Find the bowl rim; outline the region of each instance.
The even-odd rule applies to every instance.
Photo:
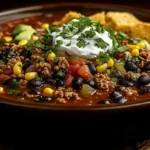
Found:
[[[65,111],[95,111],[120,110],[135,108],[137,108],[145,106],[150,105],[150,101],[140,102],[128,104],[118,105],[107,106],[101,107],[101,105],[96,105],[87,106],[89,105],[83,106],[76,106],[52,105],[38,105],[35,103],[31,105],[27,103],[23,103],[18,101],[14,102],[11,102],[11,101],[4,98],[1,98],[0,100],[0,104],[4,104],[14,106],[32,109],[45,110],[51,110],[56,111],[54,110]],[[136,7],[132,6],[118,4],[106,3],[88,3],[90,2],[73,3],[63,2],[65,3],[60,2],[62,3],[59,3],[59,7],[72,6],[81,6],[87,8],[91,7],[95,7],[99,8],[109,6],[115,8],[113,7],[124,9],[146,13],[150,13],[150,10]],[[34,5],[27,7],[29,6],[22,7],[18,7],[6,10],[0,12],[0,17],[2,17],[6,15],[12,15],[21,12],[23,13],[27,11],[42,10],[42,9],[58,7],[58,3],[46,3],[44,4]]]

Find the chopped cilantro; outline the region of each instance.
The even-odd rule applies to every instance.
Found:
[[[77,45],[79,48],[83,47],[83,48],[87,45],[85,40],[81,39],[83,40],[79,40],[77,44]]]
[[[97,62],[99,60],[104,63],[105,63],[111,58],[110,53],[108,50],[106,53],[102,52],[101,51],[97,57]]]
[[[131,43],[135,44],[141,41],[139,38],[130,38],[127,40]]]
[[[41,80],[41,79],[38,75],[37,77],[36,75],[35,80]]]
[[[58,40],[55,42],[59,45],[63,44],[63,41],[62,40]]]
[[[102,39],[103,38],[99,38],[94,41],[96,41],[95,46],[97,46],[99,48],[105,49],[109,44]]]
[[[61,77],[65,76],[65,72],[64,72],[61,70],[60,69],[57,73],[57,76]]]
[[[22,92],[17,89],[13,89],[8,92],[6,93],[10,95],[13,94],[20,95],[21,93]]]
[[[65,45],[67,46],[71,46],[71,41],[67,44]]]
[[[93,28],[92,27],[89,31],[85,31],[86,36],[87,38],[91,38],[95,36],[96,34]]]
[[[111,78],[111,79],[113,82],[117,82],[118,80],[118,79],[114,77],[115,78]]]
[[[57,63],[59,62],[59,58],[57,57],[55,57],[54,62]]]

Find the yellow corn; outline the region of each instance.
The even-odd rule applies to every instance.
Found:
[[[137,45],[127,45],[128,49],[130,50],[134,49],[138,49],[141,48]]]
[[[0,94],[4,92],[4,88],[2,87],[0,87]]]
[[[42,23],[42,28],[47,29],[49,28],[49,24],[48,23],[44,23],[43,25]]]
[[[141,48],[145,48],[146,46],[144,43],[140,42],[135,45],[139,46]]]
[[[47,59],[48,61],[55,58],[56,57],[55,53],[51,52],[52,53],[48,54]]]
[[[18,49],[17,45],[15,45],[11,47],[11,49],[16,50]]]
[[[107,66],[107,63],[105,63],[96,67],[97,71],[100,73],[104,72],[107,68],[108,64]]]
[[[28,41],[26,40],[22,40],[20,41],[19,41],[18,45],[22,46],[26,45]]]
[[[134,49],[131,51],[131,55],[134,56],[139,56],[139,49]]]
[[[37,72],[29,72],[25,74],[25,79],[27,80],[31,80],[35,78],[36,78],[37,74]]]
[[[49,95],[53,95],[51,94],[55,91],[53,89],[49,88],[45,88],[43,91],[44,94]]]
[[[40,38],[37,36],[33,35],[33,37],[32,37],[34,41],[36,41]]]
[[[5,36],[3,39],[7,42],[11,42],[12,41],[12,37],[10,36]]]
[[[22,73],[22,62],[18,61],[14,66],[13,69],[13,73],[17,75]]]
[[[114,61],[111,57],[107,62],[108,67],[112,67],[114,65]]]

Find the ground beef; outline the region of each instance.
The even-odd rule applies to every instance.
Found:
[[[38,63],[40,64],[36,64],[36,68],[37,72],[39,72],[42,77],[51,76],[52,73],[51,66],[49,63]]]
[[[131,71],[127,72],[124,76],[126,79],[131,80],[137,79],[140,75],[139,73],[135,73]]]
[[[59,63],[54,66],[54,70],[57,71],[61,69],[65,69],[69,67],[69,64],[65,57],[58,57],[59,61],[57,62]]]
[[[146,63],[150,61],[150,52],[147,50],[140,50],[140,56],[144,58],[144,62]]]
[[[128,45],[128,40],[125,40],[121,42],[121,46],[125,46]]]
[[[27,88],[28,82],[28,81],[24,79],[20,79],[22,80],[19,80],[19,86],[22,90],[23,89]]]
[[[110,88],[114,88],[115,84],[115,83],[111,81],[111,80],[107,74],[103,74],[97,73],[94,77],[94,78],[97,83],[99,89],[104,90],[109,90]]]
[[[130,88],[126,88],[122,91],[125,96],[133,96],[133,99],[135,95],[137,97],[138,96],[138,92],[137,91]]]
[[[34,55],[38,54],[42,56],[43,57],[44,57],[44,53],[43,53],[42,49],[38,48],[34,48],[31,50],[31,54]]]
[[[78,94],[78,92],[77,94],[74,90],[73,92],[73,89],[69,88],[68,90],[64,88],[58,88],[58,89],[54,91],[53,96],[57,98],[58,99],[57,97],[62,98],[64,98],[66,100],[80,100],[81,99]]]
[[[44,57],[41,56],[37,54],[33,54],[31,57],[32,64],[33,63],[39,63],[40,61],[44,61]]]
[[[9,60],[7,64],[7,68],[12,68],[15,64],[17,61],[21,61],[21,58],[19,57],[14,57],[10,59]]]
[[[23,79],[24,78],[24,74],[23,73],[21,74],[17,74],[19,75],[13,74],[12,73],[12,77],[15,78],[19,78]]]

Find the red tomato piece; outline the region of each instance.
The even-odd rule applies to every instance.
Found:
[[[72,65],[77,65],[75,64],[81,65],[85,65],[85,61],[81,59],[71,59],[73,60],[69,60],[69,64]]]
[[[5,81],[10,78],[10,76],[3,74],[1,74],[0,77],[0,84],[4,82]]]
[[[77,65],[70,65],[68,70],[68,74],[70,74],[74,77],[78,76],[78,70],[80,69],[81,65],[79,64],[75,64]]]
[[[124,52],[121,52],[117,54],[116,59],[123,59],[124,57]]]
[[[72,75],[68,74],[68,76],[66,78],[65,83],[66,87],[71,87],[73,78],[74,78]]]
[[[82,65],[78,71],[78,73],[83,79],[87,80],[93,78],[93,76],[90,71],[87,65],[83,65],[83,67]]]

